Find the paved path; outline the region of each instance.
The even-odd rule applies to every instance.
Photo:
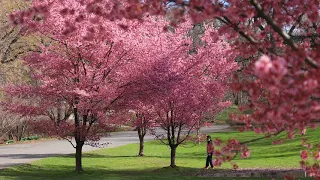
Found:
[[[47,157],[74,153],[75,149],[71,146],[69,142],[65,140],[54,140],[41,141],[30,143],[19,144],[7,145],[0,146],[0,169],[6,168],[10,166],[22,164],[27,163],[43,158]],[[109,136],[101,138],[100,142],[106,142],[110,143],[107,148],[110,148],[124,145],[134,143],[138,143],[139,141],[136,131],[125,131],[123,132],[119,132],[113,133]],[[227,125],[215,125],[211,127],[205,127],[201,129],[201,133],[205,133],[223,131],[229,128]],[[100,149],[86,145],[83,147],[83,151],[87,151]],[[154,136],[146,135],[145,140],[150,140],[154,139]],[[161,130],[156,130],[157,134],[161,133]]]

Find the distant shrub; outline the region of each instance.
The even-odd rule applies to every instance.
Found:
[[[10,144],[16,142],[13,140],[8,140],[8,142],[7,140],[5,144]]]
[[[21,141],[33,140],[37,140],[41,137],[39,136],[36,135],[32,136],[21,138]]]

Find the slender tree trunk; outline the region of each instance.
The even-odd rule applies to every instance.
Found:
[[[20,130],[18,124],[16,127],[15,137],[16,141],[20,141]]]
[[[82,149],[84,142],[82,141],[78,141],[76,145],[76,152],[75,156],[76,160],[76,166],[75,171],[78,173],[83,171],[82,164]]]
[[[74,108],[73,111],[75,123],[75,130],[74,134],[76,143],[76,155],[75,153],[76,165],[75,170],[78,174],[79,173],[83,171],[82,164],[82,148],[84,144],[84,139],[83,141],[82,135],[80,131],[80,122],[78,114],[78,112],[77,108]],[[75,102],[76,100],[75,104],[78,104],[76,99]]]
[[[171,158],[170,167],[175,168],[176,166],[175,161],[176,151],[176,147],[174,146],[169,147],[171,148]]]
[[[197,130],[196,134],[197,140],[198,142],[196,143],[200,144],[201,143],[200,140],[200,120],[198,120],[197,125]]]
[[[144,137],[141,137],[140,140],[140,145],[139,152],[139,156],[144,156]]]
[[[21,140],[25,133],[26,125],[25,124],[23,125],[19,126],[21,127],[17,126],[17,127],[16,138],[17,136],[17,141],[21,141]]]
[[[239,104],[239,93],[233,93],[234,99],[234,104],[238,106]]]
[[[138,133],[140,144],[139,150],[139,154],[137,155],[141,156],[144,156],[144,142],[145,130],[144,132],[143,128],[138,127]]]
[[[197,143],[200,144],[201,144],[200,137],[200,128],[197,128],[197,130],[196,135],[198,143],[197,141]]]

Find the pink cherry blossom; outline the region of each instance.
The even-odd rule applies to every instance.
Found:
[[[242,152],[241,155],[242,158],[246,158],[250,156],[250,151],[248,150],[246,150]]]
[[[259,58],[259,59],[255,64],[255,70],[257,75],[260,76],[264,76],[268,75],[268,72],[269,74],[271,67],[272,69],[272,63],[269,57],[265,55],[264,55]]]
[[[304,151],[301,151],[300,155],[301,159],[305,160],[308,159],[308,152],[306,150],[302,150]]]
[[[315,160],[320,160],[320,152],[318,151],[316,152],[315,153],[314,151],[313,156]]]

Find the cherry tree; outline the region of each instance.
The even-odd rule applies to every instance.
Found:
[[[50,135],[56,135],[64,138],[72,132],[75,139],[76,145],[72,145],[76,148],[76,171],[82,171],[81,158],[82,147],[86,140],[96,140],[97,138],[110,130],[110,123],[107,118],[106,113],[111,105],[120,95],[116,88],[122,84],[121,75],[117,74],[119,68],[125,68],[128,59],[117,52],[110,52],[116,49],[105,46],[93,46],[89,49],[88,45],[85,49],[78,48],[74,49],[68,48],[57,51],[52,51],[51,47],[46,48],[46,50],[42,49],[40,53],[32,53],[25,58],[25,62],[30,68],[34,69],[33,78],[38,81],[39,85],[12,86],[8,87],[6,93],[11,97],[27,99],[35,99],[30,103],[24,103],[24,101],[14,101],[7,106],[7,110],[25,115],[38,116],[41,122],[37,122],[39,128],[41,128]],[[98,52],[103,50],[111,55],[98,57],[94,57]],[[71,54],[62,54],[61,50]],[[74,122],[69,122],[71,118]]]
[[[175,161],[176,151],[177,147],[186,140],[199,121],[203,116],[205,112],[212,112],[217,113],[217,111],[210,111],[218,107],[221,109],[230,105],[226,102],[221,102],[228,88],[227,83],[232,71],[236,69],[236,63],[234,63],[232,54],[227,43],[220,41],[216,43],[212,43],[210,34],[214,31],[209,25],[206,25],[207,30],[203,37],[203,47],[198,46],[195,54],[193,51],[192,41],[187,35],[192,26],[191,21],[182,22],[178,28],[167,26],[164,18],[151,18],[144,19],[143,30],[138,27],[134,28],[135,34],[146,34],[136,38],[140,45],[136,57],[144,60],[137,64],[137,72],[132,84],[132,86],[125,87],[134,94],[133,98],[142,104],[137,108],[137,112],[144,112],[144,108],[155,114],[155,122],[160,128],[164,130],[165,134],[156,134],[158,138],[171,149],[171,167],[176,167]],[[230,56],[224,55],[230,51]]]
[[[156,125],[155,117],[156,118],[155,114],[152,110],[152,106],[147,106],[144,102],[139,101],[140,91],[136,92],[131,86],[126,86],[125,90],[122,93],[122,98],[117,101],[113,106],[113,107],[118,110],[114,112],[111,117],[113,122],[117,124],[128,126],[132,127],[137,133],[139,140],[139,149],[138,156],[144,156],[144,148],[145,136],[147,133],[154,134]],[[129,82],[135,84],[137,81],[133,82]]]
[[[46,37],[50,40],[40,45],[36,51],[28,54],[24,59],[26,65],[30,68],[32,77],[36,82],[36,84],[30,85],[11,85],[6,88],[6,95],[10,96],[12,100],[5,102],[8,111],[20,114],[27,117],[36,117],[35,125],[41,130],[46,132],[50,135],[54,135],[63,138],[68,139],[76,150],[76,166],[75,170],[78,172],[83,171],[82,164],[82,148],[86,140],[96,140],[110,130],[110,120],[107,112],[111,110],[111,106],[115,101],[121,97],[121,92],[120,87],[126,85],[125,73],[129,73],[128,69],[133,61],[130,46],[125,46],[120,37],[122,30],[117,24],[101,21],[95,15],[81,16],[85,8],[80,2],[68,1],[64,1],[63,3],[59,2],[52,3],[49,9],[41,9],[42,12],[50,13],[51,15],[37,22],[37,18],[31,20],[27,20],[25,25],[30,32],[36,32]],[[79,24],[73,24],[68,21],[62,21],[65,15],[71,20],[79,19]],[[42,3],[42,1],[33,1],[33,4],[37,5]],[[74,138],[75,144],[69,138],[71,133]],[[69,11],[66,7],[75,9]],[[96,32],[89,34],[87,32]],[[116,38],[118,33],[119,39]]]
[[[139,111],[130,111],[133,113],[132,116],[132,124],[136,129],[138,133],[139,141],[139,151],[138,155],[140,156],[144,156],[144,138],[148,131],[151,133],[154,132],[154,128],[156,124],[155,121],[154,116],[151,110],[144,106],[140,106],[140,107],[136,109],[139,109]]]

